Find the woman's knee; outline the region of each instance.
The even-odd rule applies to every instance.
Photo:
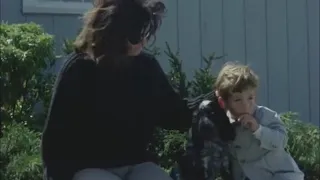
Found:
[[[151,168],[152,169],[161,169],[162,171],[161,167],[156,164],[152,162],[147,162],[139,164],[138,164],[134,166],[134,169],[147,169]]]
[[[128,177],[128,180],[172,180],[167,172],[165,172],[162,168],[155,164],[151,162],[147,162],[145,163],[139,164],[133,167]]]
[[[76,173],[74,177],[73,176],[73,180],[122,180],[119,177],[108,171],[103,169],[85,169]]]

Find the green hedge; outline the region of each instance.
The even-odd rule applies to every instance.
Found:
[[[54,76],[50,71],[56,60],[54,53],[54,37],[44,31],[42,27],[34,23],[14,24],[1,23],[0,28],[0,49],[1,59],[0,74],[1,82],[0,86],[1,92],[1,118],[2,122],[3,136],[0,141],[0,161],[1,171],[0,178],[6,180],[34,180],[41,179],[40,175],[42,170],[40,163],[40,155],[39,151],[40,135],[44,123],[44,119],[50,99]],[[39,109],[34,109],[37,104]],[[34,110],[43,110],[38,112]]]
[[[319,127],[307,123],[303,123],[299,121],[296,113],[289,112],[289,113],[282,114],[281,118],[287,127],[289,139],[288,143],[287,150],[294,158],[297,162],[301,169],[306,173],[307,177],[306,179],[314,180],[319,179],[320,175],[320,134]]]
[[[1,103],[2,117],[5,124],[14,121],[28,123],[29,126],[41,129],[43,125],[42,117],[46,114],[34,114],[34,105],[41,101],[45,108],[47,107],[50,99],[52,82],[54,77],[51,73],[47,72],[54,64],[56,60],[54,53],[54,39],[52,35],[48,34],[38,25],[33,23],[25,24],[11,24],[1,23],[0,28],[0,47],[1,61],[0,72],[1,82],[0,86],[1,92]]]
[[[1,88],[5,90],[1,92],[3,103],[2,113],[4,113],[3,136],[0,142],[0,179],[7,180],[38,180],[42,179],[42,169],[40,157],[40,138],[45,114],[50,98],[54,78],[53,74],[47,73],[41,73],[52,66],[55,61],[53,45],[53,36],[48,34],[38,25],[31,23],[29,24],[1,24],[0,32],[1,54],[1,79],[5,80]],[[320,133],[318,127],[300,122],[294,113],[285,113],[281,117],[288,128],[289,136],[289,140],[287,149],[292,155],[307,175],[307,179],[314,180],[320,176],[319,165],[320,167]],[[222,58],[213,54],[203,60],[205,64],[204,68],[195,71],[194,78],[190,81],[187,80],[185,72],[182,71],[182,61],[179,57],[178,53],[172,52],[168,45],[166,50],[162,52],[155,48],[150,50],[156,55],[164,53],[168,58],[171,68],[168,74],[168,78],[175,89],[184,97],[193,97],[210,91],[215,80],[215,76],[211,72],[211,66],[214,61],[217,61]],[[170,131],[159,129],[155,133],[156,139],[156,143],[150,145],[149,149],[160,157],[160,163],[163,168],[170,169],[174,163],[172,160],[176,153],[182,149],[185,142],[185,133],[176,131]],[[33,107],[38,101],[43,101],[44,107],[44,114],[33,114]],[[72,41],[65,41],[64,48],[64,52],[69,53],[72,47]]]
[[[13,123],[5,127],[3,136],[0,142],[1,176],[3,180],[41,180],[41,174],[42,169],[40,157],[40,133],[31,130],[26,126],[22,123]]]

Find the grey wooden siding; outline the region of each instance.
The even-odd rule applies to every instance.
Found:
[[[164,49],[166,40],[174,50],[179,50],[181,57],[184,61],[184,68],[191,78],[193,70],[202,66],[201,56],[215,52],[219,55],[227,54],[224,60],[217,62],[212,70],[216,73],[224,62],[234,60],[250,64],[260,77],[261,81],[261,86],[259,90],[259,102],[281,112],[291,110],[299,113],[303,121],[310,122],[319,125],[319,35],[319,0],[197,0],[165,0],[168,10],[167,16],[157,37],[156,46]],[[40,15],[22,15],[21,10],[22,6],[21,0],[1,0],[1,19],[13,23],[33,21],[42,25],[50,33],[56,35],[57,52],[60,52],[61,43],[63,38],[73,38],[79,28],[81,23],[78,16],[46,14]],[[168,65],[164,55],[160,57],[163,68],[168,71]]]

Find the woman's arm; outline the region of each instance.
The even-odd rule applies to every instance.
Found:
[[[77,58],[82,58],[75,55],[70,57],[64,65],[57,78],[53,91],[53,95],[49,109],[48,115],[42,138],[42,155],[45,165],[48,169],[49,176],[66,177],[69,172],[67,169],[73,167],[77,153],[78,148],[87,135],[86,131],[90,131],[90,127],[88,121],[90,114],[92,115],[90,107],[84,104],[90,104],[90,88],[94,88],[88,83],[92,81],[90,66],[93,62],[89,62]]]
[[[152,80],[153,87],[152,88],[153,92],[153,96],[155,100],[155,107],[158,114],[154,114],[154,116],[158,116],[159,121],[158,125],[164,128],[169,129],[186,130],[191,127],[193,112],[197,107],[202,100],[207,99],[211,99],[215,96],[213,91],[207,94],[202,95],[195,98],[190,99],[181,97],[178,93],[176,93],[171,85],[168,80],[166,75],[158,62],[155,58],[148,61],[151,61],[150,66],[151,74],[153,75]]]

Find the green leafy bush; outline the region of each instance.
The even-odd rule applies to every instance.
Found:
[[[34,180],[41,179],[41,174],[40,151],[39,147],[40,141],[40,131],[42,131],[44,120],[50,100],[52,87],[54,79],[54,75],[49,71],[56,61],[54,54],[54,39],[52,35],[48,34],[38,25],[33,23],[15,24],[0,23],[0,48],[1,58],[0,74],[1,82],[0,86],[1,92],[1,116],[3,123],[1,127],[3,130],[3,136],[0,141],[0,159],[1,171],[0,178],[6,180]],[[41,102],[43,106],[39,110],[37,114],[35,110],[35,106]]]
[[[167,74],[168,79],[175,90],[179,93],[181,97],[195,97],[212,91],[212,87],[214,83],[216,78],[212,73],[212,66],[213,62],[218,60],[222,58],[222,56],[216,56],[214,53],[206,58],[207,57],[203,57],[204,67],[195,70],[193,79],[188,80],[185,73],[182,68],[182,64],[183,62],[180,58],[178,52],[173,52],[170,48],[168,44],[166,44],[166,50],[163,52],[167,55],[170,66],[171,67]],[[159,156],[160,160],[159,161],[160,165],[166,169],[170,169],[173,165],[177,155],[183,150],[186,142],[186,138],[187,132],[183,132],[172,130],[166,130],[159,128],[155,133],[155,141],[151,146],[152,151]],[[159,54],[157,49],[150,52],[154,52],[156,51],[155,55]]]
[[[42,167],[40,157],[40,133],[31,130],[22,123],[16,123],[14,122],[4,128],[4,134],[0,142],[0,164],[1,168],[0,175],[1,179],[6,180],[41,180],[42,176]]]
[[[53,36],[46,33],[44,31],[39,25],[33,23],[17,24],[11,24],[1,23],[0,28],[0,52],[1,56],[0,77],[2,82],[0,86],[1,90],[2,109],[2,117],[5,123],[9,123],[13,121],[28,123],[36,128],[40,128],[43,123],[38,119],[42,116],[35,116],[34,111],[35,104],[42,101],[45,107],[47,107],[50,99],[53,74],[47,72],[43,73],[54,65],[55,61],[53,46],[54,45]]]
[[[63,41],[63,47],[62,49],[64,54],[67,55],[73,52],[74,48],[73,42],[74,42],[73,40],[65,39]]]
[[[298,118],[298,115],[295,113],[289,112],[281,115],[281,118],[287,127],[289,139],[288,143],[287,150],[294,158],[297,162],[300,167],[307,175],[306,180],[317,180],[320,176],[320,132],[319,128],[311,124],[301,122]]]

